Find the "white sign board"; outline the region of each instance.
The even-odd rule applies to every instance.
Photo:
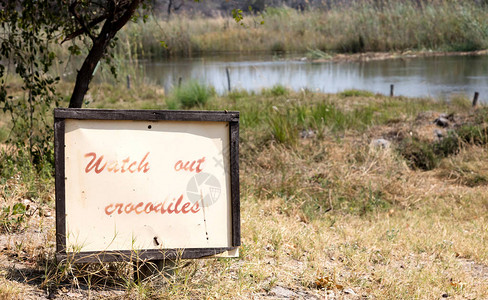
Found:
[[[98,254],[109,255],[103,260],[117,260],[134,253],[154,259],[162,259],[172,254],[190,258],[219,254],[234,256],[240,241],[238,210],[238,165],[236,161],[238,140],[232,143],[231,139],[238,139],[238,113],[218,112],[123,111],[57,109],[55,113],[56,145],[57,246],[60,257],[71,254],[81,259]]]

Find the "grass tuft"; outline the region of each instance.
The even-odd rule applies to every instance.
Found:
[[[278,84],[279,85],[275,85],[269,89],[264,89],[262,92],[262,94],[267,95],[278,97],[279,96],[286,96],[289,92],[289,91],[285,86]]]
[[[369,91],[360,90],[350,89],[351,90],[346,90],[342,92],[339,93],[340,96],[345,97],[373,97],[374,95],[375,94]]]
[[[293,110],[289,108],[284,109],[284,112],[279,111],[279,109],[273,106],[273,111],[269,114],[267,119],[271,133],[274,139],[280,143],[291,146],[295,145],[298,140],[298,130]]]
[[[183,84],[182,86],[176,88],[172,91],[172,95],[167,99],[168,108],[172,109],[176,109],[183,108],[185,109],[197,107],[202,107],[216,94],[213,88],[192,80]]]

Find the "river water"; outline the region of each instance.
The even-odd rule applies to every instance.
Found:
[[[178,84],[179,78],[184,82],[193,79],[212,86],[221,94],[226,92],[228,87],[226,72],[228,67],[232,89],[244,89],[250,91],[259,91],[264,88],[268,88],[279,84],[297,91],[304,88],[316,91],[335,93],[350,89],[368,90],[376,93],[389,94],[391,84],[395,85],[395,95],[400,95],[413,97],[428,96],[444,98],[448,98],[455,94],[464,94],[471,98],[475,91],[479,91],[481,102],[485,96],[488,100],[488,56],[462,56],[428,57],[362,62],[335,62],[313,63],[296,59],[282,58],[269,55],[250,56],[240,55],[220,55],[216,56],[198,58],[158,61],[151,61],[143,63],[146,75],[152,82],[163,86],[167,92]]]

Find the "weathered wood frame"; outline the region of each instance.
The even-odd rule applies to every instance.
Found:
[[[69,259],[71,262],[78,263],[108,262],[121,261],[132,261],[139,260],[143,261],[171,259],[180,258],[187,259],[202,258],[234,250],[241,244],[240,219],[239,157],[239,112],[231,111],[176,111],[154,110],[117,110],[56,108],[54,112],[55,155],[56,241],[56,258],[58,262]],[[224,248],[195,248],[155,250],[151,249],[132,251],[133,250],[66,253],[66,218],[65,203],[66,199],[65,180],[65,119],[92,120],[125,120],[148,121],[187,121],[210,122],[228,122],[229,126],[231,199],[232,247]]]

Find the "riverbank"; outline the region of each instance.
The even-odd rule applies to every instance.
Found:
[[[188,102],[179,96],[191,97],[192,91],[163,95],[153,86],[141,86],[127,90],[123,85],[92,86],[88,108],[125,108],[164,109],[171,105],[193,109],[240,110],[240,144],[242,243],[239,259],[215,259],[177,262],[178,270],[170,277],[160,277],[137,283],[132,276],[128,264],[54,266],[54,186],[52,178],[36,178],[2,164],[0,199],[2,211],[0,242],[0,298],[15,299],[48,297],[58,299],[77,297],[152,298],[276,299],[287,298],[328,299],[357,298],[386,299],[488,298],[488,203],[485,196],[488,191],[488,132],[488,110],[484,107],[472,108],[469,99],[457,98],[449,102],[418,98],[388,97],[361,91],[348,91],[338,94],[324,94],[307,91],[293,92],[279,86],[256,94],[238,91],[222,96],[198,90],[200,100]],[[26,211],[15,214],[5,211],[22,202]],[[448,122],[440,127],[433,122],[441,117]]]
[[[311,52],[310,50],[305,57],[296,58],[296,60],[305,61],[310,61],[315,63],[330,62],[350,62],[361,61],[361,62],[386,60],[397,59],[407,59],[431,57],[460,56],[484,56],[488,55],[488,50],[466,51],[457,52],[427,51],[415,51],[393,52],[370,52],[350,54],[334,54],[332,55],[318,50]]]

